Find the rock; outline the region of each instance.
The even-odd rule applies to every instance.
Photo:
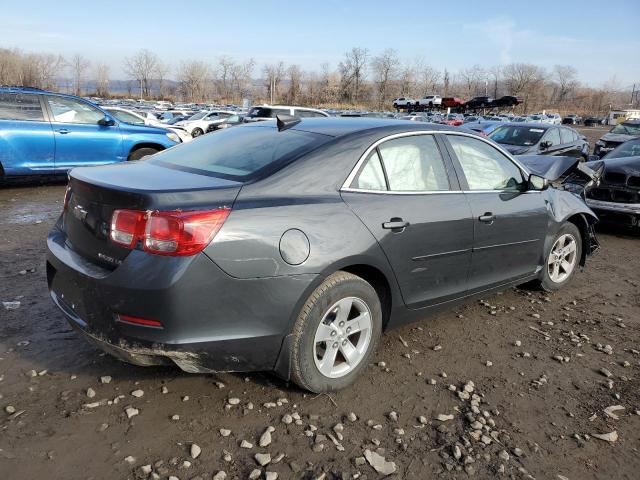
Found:
[[[612,377],[613,374],[607,369],[603,367],[601,369],[600,367],[599,373],[600,373],[606,377],[608,378]]]
[[[224,471],[218,471],[212,478],[212,480],[226,480],[227,476],[226,472]]]
[[[182,401],[184,402],[189,401],[190,397],[186,395],[182,397]]]
[[[350,422],[354,422],[357,421],[358,417],[357,416],[354,412],[350,412],[347,416],[347,418]]]
[[[259,446],[261,447],[265,447],[271,444],[272,440],[271,433],[275,431],[275,427],[269,426],[263,433],[260,438],[259,441]]]
[[[173,416],[172,414],[171,420],[176,421],[180,420],[180,416],[176,414],[174,414]]]
[[[523,343],[519,340],[516,340],[514,343],[514,344],[516,347],[520,347],[522,344]]]
[[[615,406],[610,406],[604,409],[605,414],[611,418],[618,421],[619,417],[613,412],[617,411],[626,409],[624,408],[626,407],[619,405],[613,405]]]
[[[201,449],[196,443],[192,444],[190,448],[190,452],[191,458],[196,459],[200,456],[202,450]]]
[[[248,476],[249,480],[256,480],[260,478],[261,474],[261,470],[259,469],[253,469]]]
[[[389,411],[388,418],[392,421],[397,422],[398,420],[398,416],[397,412],[393,411],[391,411],[390,413]]]
[[[604,441],[611,442],[615,442],[618,440],[618,436],[617,431],[612,431],[612,432],[601,434],[591,434],[593,437]]]
[[[284,414],[282,418],[282,423],[289,424],[293,423],[293,419],[292,415],[288,414]]]
[[[86,392],[86,396],[89,398],[94,398],[96,394],[96,393],[92,388],[88,388]]]
[[[265,473],[265,479],[268,480],[277,480],[278,478],[278,472],[268,471],[266,472]]]
[[[386,461],[384,457],[373,451],[366,449],[365,452],[365,457],[368,463],[379,473],[386,476],[395,473],[397,468],[395,463]]]
[[[143,396],[144,394],[143,390],[139,389],[138,389],[131,392],[131,395],[137,398],[139,398]]]
[[[141,466],[140,470],[144,475],[148,475],[151,473],[152,469],[151,465],[149,464],[147,465]]]
[[[249,449],[253,448],[253,444],[243,439],[240,445],[241,448]]]
[[[355,466],[363,466],[366,462],[366,461],[365,457],[362,456],[354,458],[354,462]]]
[[[125,457],[124,460],[126,463],[130,464],[134,464],[136,461],[135,457],[128,455],[130,456]]]
[[[261,466],[265,466],[271,462],[271,455],[268,453],[256,453],[254,456],[255,461]]]
[[[453,449],[452,450],[453,457],[457,460],[458,460],[461,458],[462,454],[460,447],[458,445],[454,445]]]
[[[162,394],[167,394],[169,392],[168,387],[164,386],[162,386],[161,391]]]
[[[125,410],[125,412],[127,416],[129,419],[139,414],[139,410],[135,408],[131,407],[127,407]]]
[[[8,414],[14,414],[16,411],[15,407],[14,407],[11,405],[7,405],[5,408],[5,412]]]
[[[21,302],[17,301],[8,301],[6,302],[2,302],[5,309],[8,310],[15,310],[19,308],[21,304]]]
[[[424,416],[419,416],[418,419],[419,423],[423,425],[429,424],[428,423],[428,421],[426,417]]]
[[[486,361],[486,366],[488,367],[490,367],[494,364],[490,361]]]
[[[236,397],[232,397],[228,399],[227,403],[230,405],[237,405],[240,403],[240,399]]]
[[[436,418],[439,421],[443,422],[451,420],[454,418],[454,415],[440,414],[438,414]]]
[[[383,361],[379,361],[377,365],[382,368],[386,367],[386,363]]]
[[[506,450],[502,450],[498,453],[498,457],[502,460],[506,462],[509,461],[510,457],[507,451]]]
[[[517,448],[517,447],[513,449],[512,452],[516,457],[520,457],[522,456],[524,452],[519,448]]]
[[[440,345],[436,345],[433,347],[433,351],[438,351],[442,349],[442,346]]]
[[[100,382],[103,384],[108,384],[112,381],[112,377],[110,376],[101,376],[100,378]]]
[[[220,429],[219,431],[221,436],[223,437],[227,437],[231,434],[231,430],[227,429]]]

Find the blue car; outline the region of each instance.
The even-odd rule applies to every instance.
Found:
[[[0,178],[17,176],[64,173],[77,166],[101,165],[139,159],[180,143],[179,137],[166,129],[122,123],[95,105],[78,97],[23,87],[0,87]]]

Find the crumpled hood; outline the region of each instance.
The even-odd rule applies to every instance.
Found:
[[[631,135],[625,134],[620,134],[608,132],[600,138],[600,141],[604,142],[619,143],[623,143],[629,140],[634,139],[639,137]]]
[[[612,172],[623,173],[629,176],[640,176],[640,156],[636,156],[632,157],[627,157],[621,158],[600,160],[588,162],[585,164],[593,169],[598,167],[600,165],[604,165],[605,172]]]
[[[544,178],[551,182],[555,182],[561,179],[567,178],[572,174],[583,176],[590,180],[597,180],[600,176],[602,172],[597,170],[598,165],[593,165],[597,168],[589,168],[589,166],[581,162],[579,158],[568,156],[530,155],[517,156],[517,159],[528,168],[531,173]],[[590,162],[596,164],[599,162]]]

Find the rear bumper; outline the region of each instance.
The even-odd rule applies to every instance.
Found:
[[[247,279],[237,279],[229,276],[204,254],[188,257],[162,257],[135,250],[113,271],[102,269],[78,255],[65,244],[65,233],[54,227],[47,240],[47,280],[52,299],[65,315],[74,329],[105,351],[125,361],[138,365],[157,365],[174,364],[188,372],[273,370],[285,336],[289,333],[298,301],[316,275],[302,275]],[[116,322],[118,313],[161,322],[162,328]]]

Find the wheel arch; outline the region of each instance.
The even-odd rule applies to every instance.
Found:
[[[585,266],[587,256],[593,251],[592,238],[592,226],[595,221],[594,219],[590,224],[584,213],[576,213],[566,218],[565,222],[574,224],[580,233],[582,245],[582,250],[579,265],[583,267]]]
[[[158,151],[162,151],[166,148],[162,145],[158,143],[150,142],[141,142],[133,145],[129,150],[127,157],[128,158],[136,151],[142,148],[152,148]]]

